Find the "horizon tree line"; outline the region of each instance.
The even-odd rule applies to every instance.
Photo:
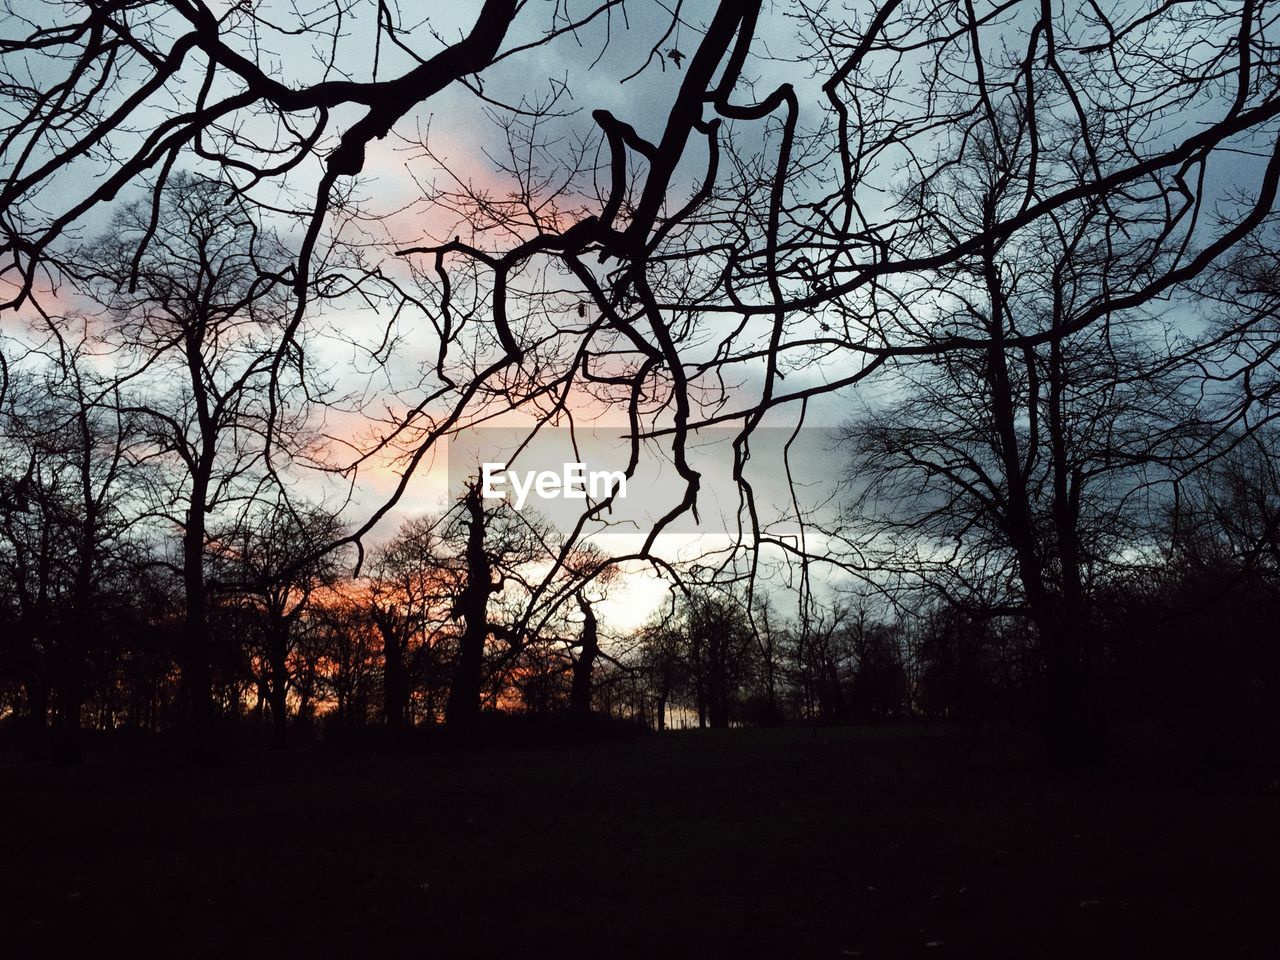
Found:
[[[312,598],[331,588],[439,445],[467,426],[513,412],[553,425],[591,405],[626,412],[634,473],[647,443],[660,440],[684,488],[629,556],[596,556],[587,547],[610,505],[596,502],[562,539],[463,497],[421,543],[454,578],[442,597],[380,600],[384,717],[473,722],[486,704],[559,705],[559,685],[598,669],[632,692],[632,713],[662,723],[674,703],[713,727],[737,722],[762,681],[765,717],[944,716],[983,675],[1041,726],[1049,753],[1064,766],[1100,764],[1138,690],[1154,705],[1182,659],[1227,685],[1255,731],[1267,725],[1274,651],[1254,634],[1271,607],[1279,510],[1274,495],[1276,192],[1280,182],[1280,91],[1271,4],[1103,10],[1093,4],[880,2],[855,11],[833,1],[537,4],[487,0],[455,41],[390,4],[287,7],[125,0],[86,4],[8,4],[0,74],[8,107],[0,124],[0,307],[22,312],[30,332],[3,341],[4,507],[8,681],[36,729],[52,714],[60,755],[75,755],[91,675],[111,642],[136,654],[154,724],[185,727],[193,755],[216,753],[215,721],[243,709],[247,678],[282,739],[288,714],[311,715],[325,670],[298,652]],[[741,537],[692,569],[677,569],[661,556],[662,534],[699,509],[703,479],[690,453],[700,427],[732,425]],[[794,426],[839,403],[848,483],[837,518],[800,504],[797,464],[753,461],[752,435],[765,422]],[[603,644],[591,596],[622,565],[649,565],[676,583],[670,634]],[[294,486],[305,471],[352,489],[362,469],[391,467],[397,481],[378,507],[347,523],[342,504],[305,504]],[[415,631],[438,624],[428,713],[416,713]],[[785,472],[797,494],[788,517],[773,518],[757,495],[760,468]],[[394,158],[414,182],[408,205],[389,210],[375,198]],[[795,617],[756,615],[776,570]],[[354,620],[326,616],[347,663],[357,656]],[[322,358],[336,340],[350,352],[342,379]],[[468,122],[433,128],[426,119],[448,105]],[[1213,661],[1221,630],[1229,622],[1233,656]],[[357,673],[343,681],[343,712],[357,702]],[[1178,658],[1160,656],[1160,638],[1186,646]],[[331,426],[347,416],[363,423],[356,436]],[[923,692],[943,675],[957,690]]]

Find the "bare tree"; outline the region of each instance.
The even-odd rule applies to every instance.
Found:
[[[283,248],[271,235],[262,233],[243,204],[213,180],[176,175],[154,210],[143,204],[128,205],[116,215],[112,232],[83,253],[83,271],[107,311],[113,339],[131,356],[133,397],[127,412],[144,420],[153,445],[153,456],[164,462],[175,514],[162,502],[157,508],[182,531],[180,567],[186,599],[186,650],[183,675],[195,753],[210,750],[213,715],[205,560],[210,518],[230,506],[243,505],[271,471],[270,453],[289,441],[299,413],[279,401],[287,395],[272,365],[287,321]],[[138,260],[133,253],[143,234],[151,238]]]
[[[486,675],[486,654],[492,641],[497,641],[500,648],[489,667],[490,676],[497,676],[505,663],[518,657],[527,643],[538,638],[527,626],[536,593],[530,566],[556,556],[547,530],[531,515],[517,513],[504,502],[486,507],[479,482],[473,482],[446,519],[445,536],[453,543],[452,564],[455,573],[452,615],[461,625],[446,711],[446,722],[459,727],[474,722],[482,709]]]
[[[1138,537],[1149,483],[1174,479],[1173,465],[1195,449],[1193,404],[1180,394],[1187,378],[1159,348],[1171,341],[1165,327],[1135,310],[1103,315],[1085,330],[1077,320],[1079,311],[1091,311],[1116,277],[1149,271],[1150,241],[1126,241],[1127,204],[1088,200],[1053,210],[1035,232],[989,242],[934,274],[935,329],[985,346],[894,362],[890,384],[902,400],[878,405],[850,425],[853,482],[859,485],[853,522],[865,521],[867,538],[858,544],[862,556],[876,553],[876,542],[895,546],[872,565],[924,577],[926,585],[951,601],[971,601],[1001,579],[1017,586],[995,604],[1023,610],[1035,624],[1042,643],[1045,677],[1044,727],[1054,755],[1066,763],[1090,763],[1106,750],[1105,712],[1099,676],[1103,659],[1090,600],[1091,579]],[[915,195],[919,222],[934,222],[942,234],[980,233],[999,218],[1002,209],[1023,201],[1032,150],[1044,166],[1082,167],[1066,139],[1061,157],[1034,138],[1029,115],[1018,113],[973,136],[952,167]]]
[[[390,729],[398,729],[409,723],[411,702],[415,689],[425,697],[425,713],[430,723],[438,719],[449,684],[448,672],[455,656],[456,638],[450,619],[450,599],[453,585],[444,554],[445,547],[438,517],[423,516],[405,520],[393,539],[378,551],[372,563],[368,602],[372,618],[382,642],[383,720]]]
[[[3,411],[9,470],[0,509],[3,514],[9,582],[18,610],[16,635],[20,661],[26,661],[29,705],[36,739],[43,722],[41,703],[51,691],[56,706],[53,757],[60,762],[79,762],[87,663],[90,647],[103,632],[101,598],[128,558],[128,537],[140,510],[127,489],[142,479],[130,460],[136,432],[121,409],[118,384],[94,371],[95,359],[80,321],[57,321],[45,345],[29,348],[7,389]]]
[[[341,525],[331,513],[315,505],[290,503],[283,497],[263,502],[241,516],[234,527],[214,535],[211,549],[216,588],[220,596],[250,608],[258,619],[263,639],[263,669],[271,712],[274,746],[285,747],[287,736],[288,694],[304,688],[294,663],[300,622],[310,614],[313,594],[336,581],[341,560],[328,551],[329,545],[341,539]]]
[[[317,695],[330,706],[331,715],[327,718],[340,728],[362,727],[380,714],[377,699],[379,673],[377,636],[363,598],[346,584],[323,596],[314,604],[306,640],[317,662]]]
[[[178,170],[204,169],[249,220],[298,238],[284,266],[255,271],[275,293],[272,343],[252,369],[270,414],[254,432],[263,451],[275,448],[310,320],[344,292],[390,314],[361,356],[388,391],[346,466],[391,465],[394,489],[347,534],[356,541],[392,510],[421,464],[453,433],[507,412],[533,419],[532,431],[598,406],[626,414],[633,476],[649,444],[661,443],[683,484],[630,558],[661,564],[660,536],[706,501],[690,447],[698,427],[732,425],[739,536],[717,567],[724,580],[757,579],[771,557],[799,565],[800,644],[810,642],[815,569],[886,585],[859,551],[777,533],[758,498],[761,466],[794,477],[794,463],[763,464],[751,441],[765,421],[796,425],[869,387],[941,390],[973,385],[985,402],[947,414],[984,418],[962,449],[991,483],[970,485],[988,527],[959,527],[989,548],[946,555],[922,526],[912,535],[949,591],[986,595],[1011,581],[1001,602],[1031,614],[1044,647],[1059,756],[1092,739],[1090,578],[1113,550],[1092,535],[1142,483],[1110,479],[1171,455],[1132,418],[1140,371],[1163,403],[1159,374],[1194,351],[1123,334],[1170,300],[1192,304],[1204,273],[1257,231],[1271,213],[1280,176],[1280,106],[1269,8],[1253,0],[1226,9],[1170,4],[1147,10],[1009,3],[876,2],[865,8],[805,0],[786,6],[709,0],[624,18],[621,0],[567,6],[487,0],[455,41],[405,23],[394,4],[336,5],[279,19],[265,6],[117,0],[72,10],[56,3],[14,11],[0,45],[11,108],[0,130],[7,179],[0,191],[0,249],[9,305],[39,310],[62,279],[78,275],[70,241],[115,197],[147,191],[114,255],[116,289],[135,294],[167,247],[161,236]],[[531,587],[519,614],[491,617],[497,583],[477,507],[463,523],[471,569],[457,598],[461,635],[450,713],[478,712],[487,671],[541,642],[573,586]],[[385,139],[412,148],[421,236],[396,240],[361,197]],[[465,156],[424,120],[446,94],[478,99]],[[580,527],[550,554],[563,559],[591,524],[608,523],[608,504],[588,504]],[[541,93],[528,72],[542,59],[566,70]],[[317,58],[287,56],[279,78],[265,59],[274,42]],[[205,656],[194,652],[188,673],[201,703]],[[351,23],[364,23],[374,48],[353,52]],[[187,517],[189,569],[195,570],[198,517]],[[975,424],[923,422],[927,439]],[[638,91],[633,104],[616,104],[611,79]],[[1089,435],[1094,412],[1106,433],[1133,424],[1129,437]],[[359,252],[338,256],[342,234],[360,233]],[[833,531],[856,548],[858,529]],[[193,578],[189,609],[203,602]]]

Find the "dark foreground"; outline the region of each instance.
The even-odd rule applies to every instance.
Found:
[[[1189,785],[1131,773],[1079,780],[1052,774],[1028,751],[959,734],[892,729],[691,733],[587,746],[501,748],[356,757],[306,750],[286,756],[257,754],[216,769],[100,762],[77,770],[0,765],[0,955],[16,957],[100,954],[257,957],[369,956],[1036,957],[1280,956],[1280,799],[1263,784]]]

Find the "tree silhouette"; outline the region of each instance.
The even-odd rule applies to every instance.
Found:
[[[135,354],[135,368],[161,378],[126,409],[145,421],[157,457],[169,460],[173,502],[181,508],[170,519],[183,531],[180,566],[186,600],[184,682],[194,753],[212,750],[213,701],[205,560],[210,518],[229,504],[242,503],[271,470],[271,451],[281,449],[291,436],[291,413],[276,402],[284,392],[272,366],[287,319],[281,245],[272,236],[261,234],[246,208],[214,180],[176,174],[154,209],[140,203],[125,207],[114,220],[112,233],[84,252],[83,266],[123,348]]]
[[[47,330],[63,296],[102,304],[105,398],[150,438],[132,515],[164,556],[168,523],[180,531],[182,681],[196,752],[209,750],[215,713],[239,714],[251,654],[211,619],[244,613],[212,607],[205,567],[211,538],[269,490],[289,488],[304,457],[354,493],[365,470],[387,481],[334,538],[364,553],[441,447],[466,429],[500,420],[538,431],[616,415],[629,448],[627,476],[664,457],[679,478],[633,546],[576,570],[570,558],[615,521],[613,498],[588,503],[563,539],[489,509],[472,491],[442,518],[438,571],[452,616],[429,628],[408,598],[384,593],[367,605],[384,639],[383,712],[391,725],[429,714],[447,684],[447,717],[465,724],[524,680],[542,704],[587,703],[588,678],[612,655],[586,590],[610,567],[649,568],[706,589],[610,675],[647,686],[661,724],[674,697],[716,727],[761,713],[873,720],[920,701],[911,679],[966,675],[952,653],[1032,682],[986,647],[1026,643],[1039,654],[1042,726],[1060,763],[1095,764],[1103,758],[1119,594],[1136,568],[1176,568],[1161,525],[1175,500],[1274,418],[1275,266],[1270,234],[1280,172],[1280,94],[1269,11],[1252,0],[1230,7],[907,3],[719,2],[625,13],[621,0],[569,5],[487,0],[454,32],[386,1],[280,12],[260,4],[107,0],[14,6],[2,32],[0,302]],[[97,537],[100,478],[72,489],[16,446],[4,454],[11,673],[32,717],[77,701],[75,641],[59,675],[51,635],[64,528],[82,545]],[[816,468],[788,444],[780,460],[762,453],[761,429],[842,420],[853,411],[851,508],[839,518],[801,501]],[[713,426],[730,430],[736,534],[708,563],[671,561],[663,535],[704,519],[710,491],[693,446]],[[1252,570],[1260,569],[1276,525],[1243,497],[1224,507],[1209,538],[1253,536]],[[796,604],[785,630],[756,618],[755,597],[773,588]],[[344,699],[358,687],[355,646],[336,645]],[[448,684],[411,650],[447,653]],[[343,381],[339,392],[315,382],[326,361]],[[868,611],[846,606],[850,590],[876,599]],[[275,640],[275,698],[288,685]],[[776,481],[789,487],[781,507],[764,501]],[[19,387],[4,361],[4,403]],[[315,543],[299,570],[336,545]]]
[[[213,536],[213,563],[219,593],[250,608],[257,617],[263,640],[265,683],[271,710],[274,746],[286,746],[289,690],[303,690],[302,672],[291,665],[296,655],[300,621],[311,613],[313,594],[337,581],[340,561],[328,548],[341,537],[341,524],[325,509],[305,504],[295,505],[280,497],[265,502],[240,517],[234,528]]]

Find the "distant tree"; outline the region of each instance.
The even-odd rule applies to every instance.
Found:
[[[550,562],[556,553],[550,534],[531,512],[522,515],[503,501],[486,507],[478,482],[471,485],[447,515],[442,529],[449,545],[448,562],[453,575],[452,617],[461,623],[445,715],[446,722],[459,727],[474,721],[481,711],[487,676],[499,684],[503,667],[519,659],[527,642],[536,642],[540,637],[520,625],[528,623],[528,607],[533,595],[532,565]],[[492,640],[499,646],[486,672],[486,654]]]
[[[219,597],[252,613],[262,638],[260,675],[271,711],[274,746],[285,747],[287,738],[288,697],[290,690],[304,690],[295,656],[301,621],[310,613],[312,599],[318,591],[333,584],[339,576],[340,560],[329,548],[342,538],[342,525],[333,514],[316,505],[292,503],[283,496],[258,503],[241,515],[234,527],[214,534],[211,546],[211,564]],[[315,686],[310,682],[305,688],[309,696]]]
[[[794,641],[794,634],[767,593],[761,593],[754,600],[751,623],[755,647],[753,661],[756,665],[755,685],[759,692],[760,706],[753,720],[764,723],[776,723],[782,719],[782,686],[784,682],[784,668],[786,651]]]
[[[925,585],[925,592],[972,604],[980,597],[1002,608],[1017,608],[1035,624],[1044,666],[1042,713],[1046,742],[1057,761],[1073,765],[1098,763],[1108,746],[1102,652],[1091,600],[1092,581],[1141,529],[1146,507],[1140,490],[1173,477],[1172,468],[1194,449],[1195,410],[1181,390],[1186,379],[1166,352],[1163,325],[1139,311],[1102,313],[1085,331],[1080,316],[1095,314],[1116,278],[1146,271],[1147,242],[1123,240],[1124,205],[1085,200],[1053,211],[1039,230],[1018,238],[991,238],[935,274],[936,336],[963,338],[981,346],[896,362],[895,400],[870,407],[846,427],[855,495],[850,522],[883,569]],[[981,231],[1024,200],[1027,153],[1036,152],[1041,169],[1065,178],[1080,176],[1087,161],[1072,148],[1073,121],[1060,121],[1051,152],[1025,112],[1008,112],[970,139],[947,171],[920,189],[912,201],[921,218],[946,233]],[[1005,597],[990,597],[991,584],[1008,584]]]
[[[491,633],[488,605],[491,597],[503,587],[495,577],[492,554],[486,544],[487,520],[478,484],[473,484],[462,499],[464,518],[460,522],[460,532],[465,536],[464,561],[464,575],[454,603],[454,614],[463,621],[446,710],[446,721],[452,725],[466,724],[480,712],[484,652]]]
[[[326,440],[354,451],[345,467],[393,469],[391,492],[348,533],[354,542],[387,516],[445,440],[474,424],[512,415],[535,431],[587,410],[625,415],[632,477],[655,442],[681,481],[630,559],[659,563],[661,534],[707,505],[708,485],[691,452],[696,430],[731,427],[739,532],[716,577],[739,585],[779,562],[798,565],[807,586],[819,566],[890,593],[902,610],[953,610],[984,639],[951,644],[956,655],[1023,633],[1034,641],[1042,729],[1058,763],[1097,764],[1107,744],[1108,674],[1123,584],[1142,565],[1167,575],[1187,559],[1161,564],[1151,502],[1275,415],[1276,269],[1269,228],[1280,191],[1280,71],[1273,19],[1263,4],[1010,4],[725,0],[657,5],[632,19],[621,0],[548,4],[484,0],[453,37],[453,9],[416,16],[396,1],[311,6],[148,0],[8,2],[0,40],[0,308],[42,313],[65,294],[94,293],[106,306],[114,373],[149,434],[155,511],[181,533],[173,565],[183,582],[182,681],[193,748],[207,751],[218,708],[238,712],[254,681],[233,628],[218,634],[204,564],[210,533],[279,481],[307,403],[317,327],[352,345],[362,430]],[[593,670],[572,599],[582,585],[555,568],[568,550],[464,498],[441,529],[451,721],[466,722],[528,675],[550,700],[579,659]],[[862,637],[805,610],[779,660],[772,634],[728,611],[708,611],[707,623],[734,621],[722,636],[687,610],[653,638],[637,676],[719,723],[760,697],[772,713],[780,662],[794,681],[780,699],[805,717],[839,719],[858,709]],[[776,535],[757,499],[761,466],[801,493],[796,460],[751,456],[759,427],[867,400],[852,436],[855,508],[815,536]],[[19,697],[46,713],[78,698],[43,621],[66,586],[40,568],[61,561],[70,489],[42,479],[40,516],[12,510],[14,554],[10,610]],[[421,701],[409,639],[389,647],[390,716],[412,715]],[[389,152],[408,150],[416,190],[388,189]],[[1196,343],[1178,341],[1205,303],[1224,320]],[[589,504],[575,539],[610,523],[606,505]],[[37,479],[20,455],[9,472],[15,489]],[[375,318],[325,310],[346,295]],[[1260,551],[1245,573],[1264,577]],[[128,204],[104,232],[107,210]]]
[[[324,593],[313,603],[308,629],[304,641],[309,649],[308,656],[316,661],[318,696],[332,706],[331,721],[337,726],[347,728],[363,726],[383,714],[378,699],[380,674],[380,643],[361,586],[347,583]]]
[[[597,611],[599,605],[607,599],[610,589],[618,581],[618,569],[610,563],[607,555],[595,545],[589,543],[571,550],[566,556],[561,573],[565,595],[581,617],[581,622],[577,627],[577,637],[566,642],[570,679],[567,704],[570,712],[580,719],[592,712],[596,689],[597,673],[604,664],[617,661],[606,649],[605,638]],[[574,632],[567,622],[563,625],[567,634]]]
[[[4,417],[5,443],[0,450],[5,459],[4,489],[0,512],[2,593],[7,623],[0,654],[7,675],[14,677],[21,692],[27,729],[24,738],[29,756],[47,756],[47,737],[55,671],[55,635],[69,594],[68,569],[75,565],[70,550],[72,501],[66,478],[57,468],[57,458],[44,456],[49,441],[35,425],[40,419],[43,393],[33,394],[12,381],[6,391]]]
[[[812,722],[831,723],[843,718],[846,712],[847,680],[853,668],[853,652],[848,646],[849,633],[840,629],[840,616],[837,610],[811,617],[799,626],[791,652],[790,676],[799,717]]]
[[[368,610],[382,643],[382,719],[389,728],[397,729],[410,722],[412,697],[416,689],[424,698],[424,712],[428,721],[435,721],[447,694],[450,668],[457,642],[449,619],[453,579],[444,556],[445,547],[438,517],[423,516],[406,520],[391,540],[375,553],[369,573]]]
[[[13,370],[0,413],[8,463],[0,497],[0,528],[3,532],[11,602],[16,603],[16,661],[26,664],[33,745],[41,739],[43,701],[51,693],[56,710],[52,755],[60,762],[78,763],[81,753],[81,727],[90,659],[102,655],[98,648],[106,631],[101,600],[130,557],[129,534],[140,512],[136,496],[131,501],[128,488],[143,481],[130,454],[137,435],[121,407],[119,385],[94,370],[95,359],[80,319],[50,321],[50,341],[28,351],[23,366]]]
[[[287,375],[303,369],[300,360],[282,368],[277,362],[287,322],[290,279],[284,247],[273,235],[261,229],[242,200],[217,181],[190,174],[175,174],[153,204],[128,204],[115,215],[111,231],[83,251],[81,269],[91,289],[106,308],[111,330],[108,336],[129,358],[141,383],[129,412],[142,422],[170,486],[158,507],[182,533],[180,568],[187,602],[183,678],[193,752],[212,751],[213,693],[205,559],[210,520],[231,506],[244,504],[288,446],[299,423]]]
[[[641,627],[635,668],[645,679],[649,694],[653,701],[653,725],[660,732],[667,728],[669,709],[681,702],[686,686],[687,674],[682,656],[682,639],[679,629],[665,616],[660,616]]]
[[[1123,716],[1160,732],[1165,742],[1154,746],[1200,762],[1275,761],[1280,723],[1280,650],[1274,642],[1275,623],[1280,614],[1280,551],[1274,534],[1280,512],[1280,473],[1272,427],[1235,435],[1233,447],[1188,477],[1167,514],[1164,549],[1109,584],[1105,598],[1115,686],[1123,692]]]
[[[856,608],[846,619],[843,628],[850,634],[849,643],[854,653],[855,663],[849,685],[848,699],[851,719],[860,722],[881,722],[901,719],[908,715],[910,701],[906,671],[904,666],[903,629],[900,623],[873,619],[865,608]]]
[[[695,713],[699,727],[725,728],[739,716],[748,687],[753,637],[744,601],[732,592],[693,584],[676,602],[674,611],[665,612],[642,629],[638,668],[646,674],[655,699],[659,730],[665,726],[668,705],[688,706]]]
[[[600,655],[599,623],[592,604],[580,590],[576,595],[577,602],[583,617],[579,652],[572,663],[572,683],[569,698],[570,709],[576,714],[583,715],[590,712],[592,703],[593,681],[593,673],[596,661]]]

